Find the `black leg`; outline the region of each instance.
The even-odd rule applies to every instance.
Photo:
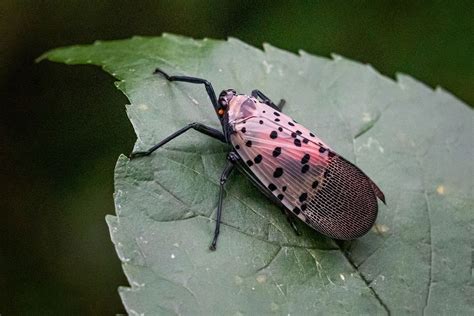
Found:
[[[242,160],[239,161],[241,162],[236,165],[242,173],[244,173],[251,182],[258,187],[261,192],[274,203],[279,206],[282,212],[286,217],[290,225],[297,235],[300,236],[301,234],[297,228],[295,222],[295,215],[287,210],[280,200],[276,197],[273,194],[269,189],[262,184],[254,174],[249,171],[247,167],[242,164]]]
[[[217,211],[216,218],[216,224],[213,239],[209,249],[213,251],[216,250],[216,245],[220,230],[220,226],[223,204],[224,186],[230,174],[235,166],[235,162],[240,159],[234,152],[230,152],[228,158],[227,164],[222,172],[220,179],[220,190],[219,194]]]
[[[129,157],[131,159],[138,157],[147,156],[162,146],[190,129],[193,129],[209,136],[217,139],[223,142],[226,142],[224,134],[218,130],[204,125],[200,123],[195,122],[190,124],[175,132],[158,143],[146,151],[132,152]]]
[[[288,210],[284,209],[283,208],[283,213],[285,213],[287,219],[290,225],[296,234],[296,235],[301,236],[301,234],[298,229],[294,220],[294,215],[290,213],[289,212]]]
[[[275,104],[266,96],[259,90],[257,90],[257,89],[252,91],[251,95],[256,98],[259,97],[262,101],[276,110],[281,111],[285,103],[285,100],[281,99],[278,105]]]
[[[204,84],[208,95],[216,111],[219,107],[217,103],[217,99],[213,88],[211,83],[208,81],[204,79],[194,77],[182,76],[169,76],[168,74],[157,68],[154,72],[154,74],[161,74],[169,81],[178,81],[199,84]]]
[[[282,111],[284,104],[285,106],[286,101],[283,99],[282,98],[277,106],[281,112],[281,109]]]

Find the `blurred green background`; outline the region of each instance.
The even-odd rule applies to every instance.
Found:
[[[209,37],[222,39],[231,35],[258,47],[264,42],[295,52],[299,49],[327,57],[333,52],[371,65],[392,78],[396,72],[404,72],[432,86],[440,85],[470,105],[474,104],[474,6],[472,1],[431,2],[365,1],[303,1],[296,3],[285,1],[150,1],[2,1],[0,5],[0,75],[2,98],[0,118],[0,164],[2,216],[0,251],[0,314],[112,314],[124,312],[117,291],[118,286],[127,284],[108,234],[104,216],[113,213],[113,168],[119,154],[131,152],[135,137],[124,110],[127,99],[114,87],[112,78],[96,67],[76,66],[72,67],[46,62],[35,64],[34,59],[47,50],[55,47],[101,40],[126,38],[135,35],[160,35],[163,31],[200,38]]]

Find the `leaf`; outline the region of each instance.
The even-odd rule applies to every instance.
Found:
[[[182,74],[206,78],[212,82],[216,91],[231,87],[247,94],[257,87],[274,100],[287,99],[285,112],[315,132],[341,154],[358,165],[384,190],[389,206],[381,206],[377,223],[372,231],[356,241],[339,244],[316,233],[301,223],[302,238],[295,235],[280,212],[240,174],[234,174],[227,186],[222,228],[217,251],[212,253],[207,248],[212,237],[218,190],[218,179],[225,162],[227,146],[195,132],[186,133],[148,157],[131,161],[123,155],[118,160],[115,173],[116,216],[107,216],[112,238],[130,285],[119,290],[128,314],[269,314],[296,315],[316,312],[326,314],[443,313],[474,314],[474,293],[472,279],[473,205],[473,112],[467,106],[440,88],[433,90],[405,75],[398,75],[396,82],[377,73],[373,68],[335,56],[331,59],[316,57],[301,51],[299,57],[265,44],[264,52],[239,41],[196,40],[167,34],[157,38],[135,37],[131,39],[60,48],[46,54],[42,57],[69,64],[96,64],[120,80],[116,85],[131,100],[126,109],[138,137],[135,150],[146,149],[186,124],[195,121],[220,128],[203,86],[181,83],[171,83],[151,73],[157,66],[172,74]]]

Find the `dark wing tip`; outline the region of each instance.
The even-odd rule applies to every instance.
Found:
[[[385,197],[383,193],[383,192],[380,191],[381,194],[379,195],[377,195],[380,200],[384,203],[385,206],[386,204],[386,202]]]
[[[374,192],[377,197],[378,198],[386,205],[385,195],[384,194],[378,186],[366,175],[361,171],[369,181]],[[338,156],[338,157],[356,168],[360,170],[359,168],[341,156]]]
[[[352,240],[360,237],[368,232],[372,227],[376,219],[378,211],[377,197],[379,196],[375,191],[373,182],[356,166],[339,156],[335,156],[331,160],[324,175],[324,179],[318,188],[318,191],[311,198],[308,203],[309,209],[305,214],[310,221],[313,228],[330,237],[342,240]]]
[[[384,194],[373,181],[369,178],[368,178],[370,182],[376,196],[386,205],[386,202]]]

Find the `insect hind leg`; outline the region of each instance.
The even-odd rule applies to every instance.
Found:
[[[220,228],[221,218],[223,208],[224,186],[228,179],[231,173],[235,166],[235,164],[240,158],[236,153],[230,152],[227,159],[228,159],[227,163],[222,172],[220,179],[220,189],[219,194],[215,228],[214,235],[213,239],[209,248],[211,251],[215,251],[218,237],[220,232]]]
[[[284,99],[281,99],[278,105],[275,104],[275,103],[259,90],[257,89],[256,89],[252,91],[251,95],[256,98],[260,98],[263,102],[276,110],[281,112],[283,107],[286,102]]]

